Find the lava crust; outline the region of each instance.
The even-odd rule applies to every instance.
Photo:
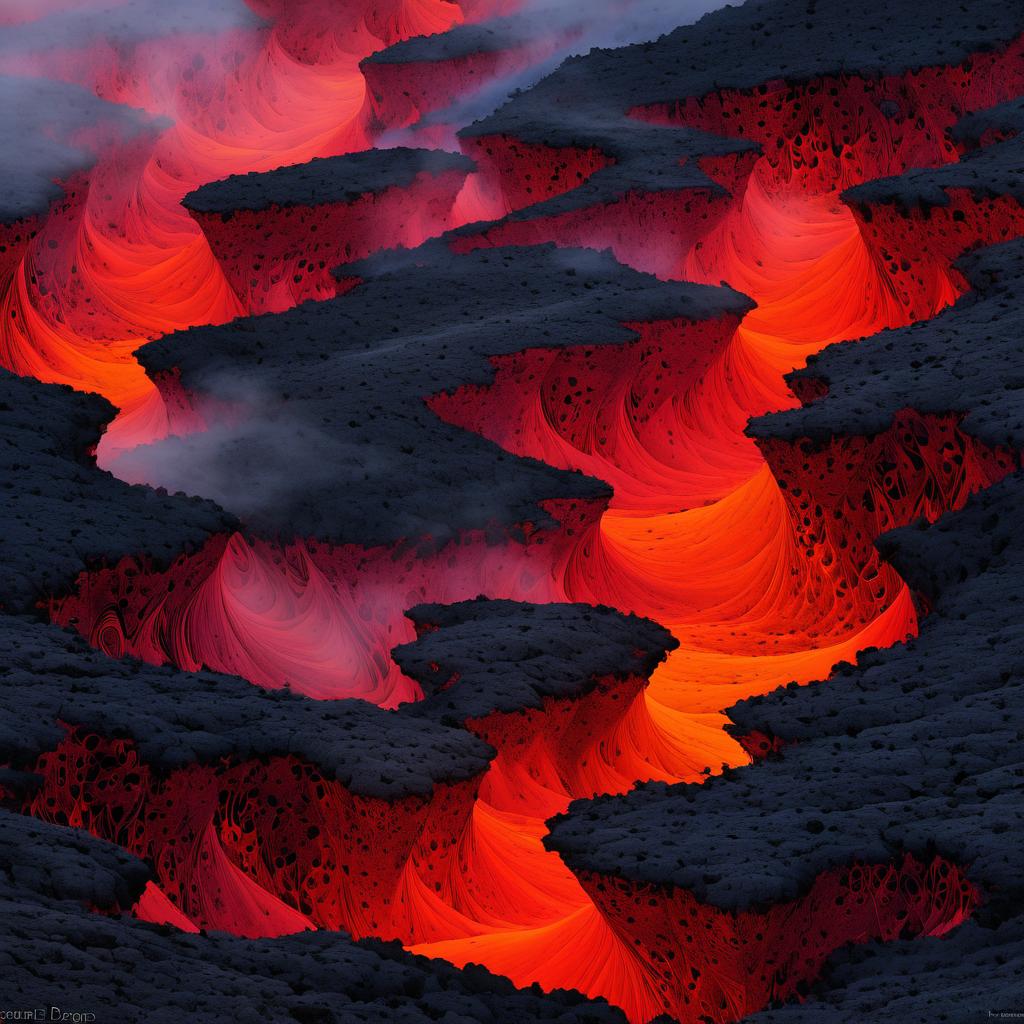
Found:
[[[1003,1],[748,0],[637,46],[592,49],[495,107],[495,100],[610,20],[612,40],[642,4],[604,0],[581,15],[541,0],[279,0],[89,3],[62,17],[65,0],[36,0],[1,14],[0,91],[22,97],[0,115],[9,144],[0,160],[0,364],[58,385],[0,373],[0,897],[0,1006],[42,1003],[128,1018],[608,1022],[850,1022],[894,1016],[922,1023],[1019,1010],[1024,995],[1020,780],[1024,466],[1024,8]]]
[[[190,437],[165,443],[171,457],[156,478],[173,489],[196,488],[219,499],[257,532],[275,537],[309,536],[370,546],[428,537],[437,543],[468,530],[552,523],[540,503],[553,500],[597,501],[608,497],[607,486],[524,459],[512,459],[481,438],[440,422],[423,399],[463,385],[490,383],[493,359],[530,348],[591,350],[605,345],[626,349],[639,335],[623,325],[684,319],[693,322],[739,316],[749,305],[734,292],[681,283],[660,283],[595,254],[563,255],[548,246],[469,254],[439,261],[429,247],[404,257],[387,255],[352,266],[365,283],[347,295],[270,317],[245,319],[217,328],[200,328],[150,344],[138,354],[148,372],[162,381],[171,377],[189,395],[245,402],[231,380],[242,368],[261,404],[220,437]],[[284,489],[276,476],[299,468],[282,464],[260,439],[265,422],[301,434],[310,464],[348,466],[351,476],[317,480],[298,475],[294,487]]]
[[[465,157],[454,153],[396,148],[321,159],[268,172],[239,175],[203,186],[185,197],[183,203],[203,229],[211,248],[236,290],[253,313],[285,310],[307,299],[330,297],[337,290],[331,271],[340,264],[361,259],[378,250],[400,246],[413,247],[450,226],[451,209],[473,163]]]
[[[354,942],[342,933],[310,933],[290,938],[253,942],[221,934],[193,935],[116,916],[141,895],[149,871],[144,863],[87,834],[0,811],[0,888],[5,954],[5,995],[18,1005],[57,1005],[68,1010],[81,1005],[130,1023],[186,1017],[200,1024],[271,1017],[342,1024],[387,1020],[416,1024],[448,1018],[492,1024],[512,1024],[526,1019],[564,1024],[622,1024],[620,1011],[567,992],[525,992],[480,968],[464,971],[405,953],[398,944],[369,940]],[[29,947],[37,953],[30,959],[15,954]]]

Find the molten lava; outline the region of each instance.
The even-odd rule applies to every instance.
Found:
[[[223,536],[166,569],[135,559],[85,574],[50,606],[54,622],[73,624],[101,650],[195,670],[204,665],[319,698],[358,696],[390,709],[422,695],[388,655],[414,632],[403,611],[415,603],[487,596],[602,603],[664,623],[680,643],[650,681],[609,682],[584,703],[462,723],[498,750],[480,785],[453,786],[430,803],[366,807],[298,762],[190,768],[158,778],[125,742],[74,733],[38,767],[45,780],[32,812],[113,838],[157,866],[159,880],[135,909],[144,919],[268,936],[315,926],[390,937],[455,963],[480,962],[516,981],[606,996],[639,1023],[667,1009],[682,1019],[733,1020],[812,981],[829,952],[848,941],[945,932],[971,912],[975,896],[957,868],[944,862],[857,866],[822,876],[801,900],[757,914],[725,915],[683,893],[610,891],[601,878],[577,877],[542,845],[546,819],[580,796],[627,791],[637,780],[698,781],[706,771],[746,763],[764,737],[739,744],[722,731],[722,710],[743,697],[827,676],[836,663],[915,634],[918,616],[909,590],[871,545],[881,531],[954,508],[1016,467],[1016,454],[971,439],[954,416],[906,412],[876,437],[757,442],[745,432],[750,418],[798,405],[783,376],[825,346],[932,316],[957,298],[964,285],[949,263],[966,248],[1024,227],[1016,204],[963,195],[926,226],[850,210],[839,192],[873,177],[957,159],[945,133],[961,112],[997,102],[995,65],[1007,55],[988,54],[963,67],[870,82],[851,77],[786,89],[717,96],[635,115],[758,139],[767,155],[744,165],[731,198],[693,207],[695,221],[663,247],[649,232],[674,205],[661,206],[637,229],[637,203],[618,203],[598,216],[503,227],[500,240],[615,246],[618,257],[642,269],[707,283],[726,281],[758,304],[742,321],[632,323],[639,340],[613,350],[532,349],[496,362],[494,383],[423,398],[438,416],[521,454],[608,480],[616,492],[609,508],[552,509],[558,528],[494,542],[471,535],[435,552]],[[360,60],[386,44],[490,13],[484,4],[397,0],[371,16],[355,3],[256,4],[273,24],[211,39],[151,41],[122,56],[93,48],[48,55],[45,72],[81,82],[108,98],[175,118],[157,137],[115,147],[58,203],[2,282],[0,361],[15,371],[105,394],[121,411],[100,449],[102,462],[166,434],[173,382],[149,380],[131,354],[149,338],[326,294],[323,282],[247,292],[232,285],[181,198],[205,181],[367,147],[379,126],[371,111],[407,107],[402,97],[366,99]],[[603,154],[504,142],[504,149],[473,144],[484,170],[427,210],[409,240],[565,192],[610,163]],[[683,946],[696,933],[700,950],[675,969],[650,951]],[[796,942],[826,922],[828,935],[806,956]],[[873,897],[897,892],[879,915]]]

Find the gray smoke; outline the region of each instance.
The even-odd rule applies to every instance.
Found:
[[[60,81],[62,51],[132,46],[142,40],[189,32],[203,38],[237,26],[261,24],[241,0],[129,0],[118,4],[77,1],[66,9],[7,25],[6,20],[34,15],[33,5],[20,0],[0,0],[0,168],[0,224],[45,212],[50,203],[60,197],[62,191],[55,183],[91,166],[98,146],[113,135],[124,138],[146,129],[159,130],[167,123],[118,104],[103,101],[86,87]]]
[[[682,26],[693,24],[703,16],[726,5],[725,0],[594,0],[583,5],[576,0],[528,0],[527,5],[513,16],[490,23],[486,27],[499,46],[503,41],[511,48],[527,39],[549,39],[560,35],[567,40],[553,53],[525,69],[490,80],[479,90],[458,100],[446,108],[424,117],[422,125],[438,123],[466,126],[494,112],[516,91],[527,89],[552,72],[568,57],[585,54],[596,48],[611,48],[652,41]],[[392,133],[396,140],[405,133]]]

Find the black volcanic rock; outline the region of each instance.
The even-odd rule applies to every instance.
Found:
[[[619,115],[602,106],[601,99],[561,112],[557,125],[528,122],[509,127],[506,131],[518,140],[556,147],[595,148],[614,162],[596,171],[576,187],[554,197],[511,212],[499,225],[550,217],[613,203],[627,195],[700,190],[725,197],[727,191],[699,167],[700,158],[759,152],[759,147],[749,140],[725,138],[691,128],[653,125]],[[493,134],[493,122],[489,119],[461,131],[460,138],[470,140]],[[456,229],[450,236],[455,239],[474,236],[482,230],[479,224]]]
[[[882,538],[882,548],[911,585],[936,602],[936,620],[924,620],[921,639],[906,648],[861,656],[861,670],[845,669],[837,679],[800,691],[791,689],[736,705],[729,713],[740,732],[756,727],[792,741],[820,746],[854,734],[872,745],[897,723],[911,721],[926,727],[953,710],[948,740],[935,745],[930,732],[916,735],[918,759],[940,763],[945,750],[954,749],[959,770],[966,776],[949,801],[948,788],[933,795],[947,801],[939,841],[972,857],[997,837],[1005,852],[987,848],[979,867],[1006,882],[988,893],[975,918],[945,937],[852,948],[836,954],[808,1003],[767,1011],[750,1019],[758,1024],[784,1024],[807,1020],[829,1024],[855,1024],[876,1015],[896,1014],[908,1022],[962,1021],[975,1017],[980,999],[988,1012],[1012,1012],[1024,998],[1024,932],[1019,875],[1012,837],[1020,822],[1020,767],[1012,753],[1020,742],[1020,699],[1024,630],[1019,607],[1024,567],[1018,525],[1024,482],[1015,477],[975,497],[967,507],[928,528],[903,528]]]
[[[696,320],[747,310],[748,302],[732,290],[663,282],[620,266],[605,254],[560,252],[549,246],[451,255],[439,244],[401,254],[386,254],[345,268],[365,282],[344,296],[278,314],[239,320],[220,327],[197,328],[148,344],[138,354],[150,374],[178,369],[185,391],[246,403],[251,413],[240,425],[168,442],[138,456],[159,468],[160,482],[215,496],[256,532],[284,537],[307,536],[370,545],[429,537],[436,544],[468,530],[551,523],[538,504],[547,499],[605,499],[609,489],[598,481],[507,454],[492,442],[441,421],[423,402],[429,396],[467,384],[487,384],[494,376],[489,358],[530,348],[626,344],[637,336],[623,322],[689,317]]]
[[[423,685],[427,699],[402,709],[407,713],[424,715],[457,724],[494,713],[541,707],[543,698],[572,699],[583,695],[602,677],[650,676],[657,664],[679,644],[666,629],[650,621],[599,606],[572,604],[527,605],[518,602],[480,599],[449,605],[418,605],[406,614],[424,631],[417,641],[395,648],[392,653],[397,665]],[[444,688],[453,677],[458,679],[452,686]]]
[[[586,55],[567,59],[556,71],[528,90],[515,95],[497,111],[459,132],[468,143],[484,143],[492,136],[553,148],[596,149],[615,162],[593,173],[585,182],[550,200],[514,212],[500,224],[548,217],[615,201],[628,192],[655,192],[695,189],[724,193],[698,166],[698,158],[757,150],[756,144],[741,137],[723,138],[686,127],[657,127],[634,119],[631,110],[731,89],[747,90],[784,81],[791,87],[818,77],[854,72],[863,77],[897,74],[928,65],[955,64],[973,53],[1006,44],[1024,30],[1024,12],[998,0],[965,6],[950,0],[928,5],[901,2],[865,10],[863,6],[833,3],[810,7],[802,0],[762,0],[716,11],[655,41],[614,49],[593,49]]]
[[[888,428],[897,412],[908,407],[923,413],[964,412],[963,429],[988,444],[1024,448],[1024,352],[1021,347],[1024,317],[1019,298],[1024,288],[1024,241],[1016,240],[963,256],[956,264],[972,288],[955,305],[929,320],[904,328],[882,332],[864,340],[831,345],[790,377],[823,379],[828,385],[828,394],[805,407],[751,420],[747,433],[760,438],[825,440],[838,435],[874,435]]]
[[[78,829],[63,828],[0,809],[0,890],[6,910],[15,910],[15,905],[6,902],[24,900],[43,905],[60,903],[85,915],[88,906],[106,910],[127,909],[137,900],[151,875],[143,862],[117,847],[97,839]],[[12,936],[4,929],[8,942]]]
[[[862,1024],[866,1021],[896,1018],[909,1024],[958,1024],[979,1018],[999,1019],[1000,1013],[1015,1014],[1024,1002],[1024,920],[1017,918],[992,930],[968,921],[949,936],[853,947],[834,956],[823,983],[815,987],[811,999],[746,1017],[748,1024]]]
[[[1016,835],[1024,824],[1018,765],[1005,754],[1021,741],[1021,679],[1024,626],[1018,602],[1024,590],[1024,543],[1015,527],[1024,484],[1019,474],[973,498],[965,510],[945,517],[933,531],[903,530],[887,535],[883,542],[899,571],[921,564],[937,566],[944,577],[918,639],[887,651],[863,654],[857,667],[841,666],[831,680],[806,687],[793,686],[741,703],[729,711],[739,735],[759,730],[771,737],[798,741],[781,755],[694,786],[645,785],[626,796],[576,803],[553,825],[549,842],[573,867],[680,887],[719,907],[734,909],[795,899],[822,871],[854,862],[889,863],[907,851],[926,857],[932,850],[968,868],[969,877],[984,891],[988,912],[1021,906]]]
[[[948,192],[957,189],[969,190],[977,196],[1011,196],[1024,204],[1024,137],[1024,100],[1018,99],[967,115],[954,126],[951,136],[968,149],[958,161],[933,169],[913,169],[904,174],[870,181],[845,191],[843,197],[846,202],[865,208],[884,203],[897,204],[905,209],[921,206],[945,206],[949,203]],[[984,146],[985,135],[990,132],[1007,137]]]
[[[207,500],[169,497],[147,488],[128,485],[97,468],[89,450],[96,445],[104,425],[114,416],[114,408],[101,397],[75,392],[64,386],[43,384],[0,370],[0,503],[4,528],[0,529],[0,608],[23,613],[73,580],[90,562],[117,560],[126,555],[147,555],[167,563],[183,550],[201,545],[211,534],[232,529],[235,521]]]
[[[291,1020],[329,1024],[388,1021],[398,1024],[467,1021],[483,1024],[519,1024],[523,1021],[550,1021],[559,1024],[623,1024],[625,1016],[602,1001],[587,1001],[577,993],[522,990],[480,968],[457,969],[445,963],[407,954],[399,944],[367,940],[355,942],[342,932],[313,932],[279,939],[252,941],[219,934],[191,935],[121,917],[106,917],[89,911],[82,903],[114,911],[126,908],[141,894],[148,871],[141,862],[86,834],[0,811],[0,961],[4,998],[11,1007],[54,1006],[128,1024],[182,1020],[203,1024],[256,1020]]]
[[[280,691],[266,691],[239,678],[207,672],[187,673],[126,659],[114,660],[96,651],[70,632],[5,615],[0,618],[0,760],[30,768],[39,754],[55,748],[66,733],[57,720],[107,738],[122,737],[133,740],[144,762],[161,772],[228,758],[237,763],[254,758],[292,755],[315,766],[356,794],[392,799],[408,795],[429,795],[436,782],[468,779],[484,772],[494,752],[467,732],[387,712],[360,700],[318,701]]]
[[[462,155],[442,151],[400,147],[392,149],[378,149],[329,158],[317,158],[303,164],[286,166],[269,172],[238,175],[204,185],[186,196],[182,204],[192,212],[219,213],[228,217],[237,210],[264,210],[271,206],[313,206],[336,203],[349,203],[367,194],[378,194],[392,187],[407,187],[418,174],[436,175],[450,170],[471,171],[474,165],[470,159]]]
[[[445,62],[483,53],[501,52],[548,38],[548,25],[538,25],[536,14],[529,13],[490,19],[486,21],[458,24],[445,32],[413,37],[401,40],[366,57],[360,64],[401,64]],[[553,13],[556,18],[566,16],[556,8]]]
[[[791,85],[822,76],[854,71],[863,76],[894,74],[927,65],[954,64],[977,51],[1008,43],[1024,29],[1024,12],[999,0],[984,0],[967,6],[951,0],[922,5],[905,0],[884,5],[827,3],[809,9],[805,0],[757,0],[718,10],[655,41],[616,49],[596,49],[584,56],[570,58],[542,82],[515,97],[495,113],[465,130],[468,137],[503,133],[553,146],[588,144],[586,122],[574,116],[574,111],[624,115],[633,108],[731,89],[743,90],[783,79]]]
[[[291,755],[312,764],[356,794],[390,799],[430,793],[435,783],[472,778],[487,770],[493,750],[460,727],[469,718],[539,706],[542,696],[573,698],[586,693],[600,676],[647,677],[674,642],[669,633],[650,621],[586,605],[535,605],[481,599],[449,606],[419,606],[412,617],[438,627],[399,649],[395,660],[426,690],[429,698],[391,713],[360,700],[315,701],[283,691],[266,691],[239,678],[210,672],[188,673],[127,659],[110,659],[70,632],[15,616],[0,616],[0,761],[30,769],[38,755],[55,748],[66,733],[57,721],[103,736],[131,738],[145,763],[164,772],[227,758],[233,761]],[[444,693],[429,694],[455,671],[461,682]]]
[[[64,194],[57,180],[64,181],[94,165],[96,154],[90,148],[86,129],[96,132],[97,142],[101,135],[130,138],[155,123],[137,111],[102,100],[80,86],[45,79],[0,75],[0,180],[4,184],[0,196],[0,226],[45,213],[50,205]],[[3,39],[17,30],[4,26]]]

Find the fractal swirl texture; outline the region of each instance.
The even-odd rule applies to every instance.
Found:
[[[0,1020],[201,1024],[651,1024],[965,1024],[1024,1015],[1024,5],[998,0],[365,0],[0,0]]]

